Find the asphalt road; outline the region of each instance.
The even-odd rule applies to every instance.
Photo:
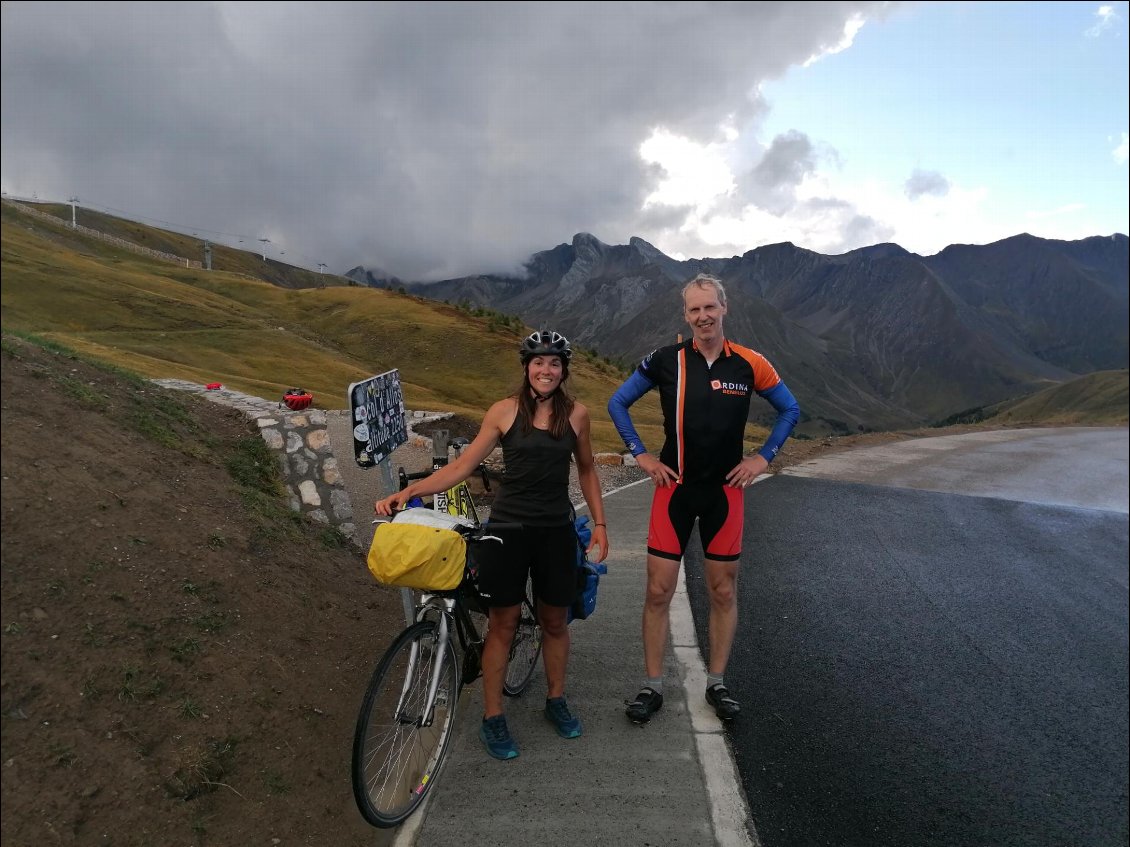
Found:
[[[1097,431],[1031,431],[1031,438],[979,439],[910,446],[914,461],[886,458],[888,472],[865,483],[841,480],[874,470],[884,455],[854,450],[851,463],[825,475],[812,467],[766,480],[747,491],[746,558],[739,585],[740,627],[726,679],[743,703],[744,713],[728,730],[758,835],[764,847],[831,845],[838,847],[1044,847],[1105,847],[1128,844],[1128,760],[1127,429]],[[707,643],[701,549],[694,543],[687,556],[687,585],[703,649]]]

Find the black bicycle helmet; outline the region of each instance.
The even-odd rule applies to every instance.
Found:
[[[520,358],[523,365],[527,364],[532,358],[539,356],[559,356],[565,364],[571,359],[572,352],[571,345],[567,338],[555,331],[542,330],[533,333],[524,339],[520,347]]]

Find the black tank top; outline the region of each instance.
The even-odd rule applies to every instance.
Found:
[[[501,440],[505,470],[500,491],[491,507],[491,518],[501,522],[517,522],[533,526],[553,526],[571,523],[573,512],[569,492],[570,461],[577,439],[570,423],[563,438],[555,439],[545,430],[534,428],[524,434],[517,418]]]

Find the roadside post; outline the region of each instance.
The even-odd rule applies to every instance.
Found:
[[[407,442],[407,425],[404,401],[398,368],[349,385],[348,392],[353,432],[355,462],[363,469],[377,469],[382,493],[386,496],[395,492],[390,463],[391,452]],[[413,623],[415,605],[413,591],[402,587],[401,597],[406,623]]]

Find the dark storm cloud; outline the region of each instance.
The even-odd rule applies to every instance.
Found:
[[[640,207],[659,177],[636,153],[656,126],[707,141],[728,116],[740,122],[756,112],[755,86],[840,40],[846,18],[876,12],[883,3],[353,3],[277,4],[22,2],[2,6],[2,175],[4,191],[62,201],[73,195],[92,205],[230,235],[267,237],[294,262],[342,272],[357,264],[383,268],[404,278],[436,278],[513,265],[584,230],[610,243],[647,235]],[[780,162],[762,165],[763,177],[789,176],[784,150]]]

